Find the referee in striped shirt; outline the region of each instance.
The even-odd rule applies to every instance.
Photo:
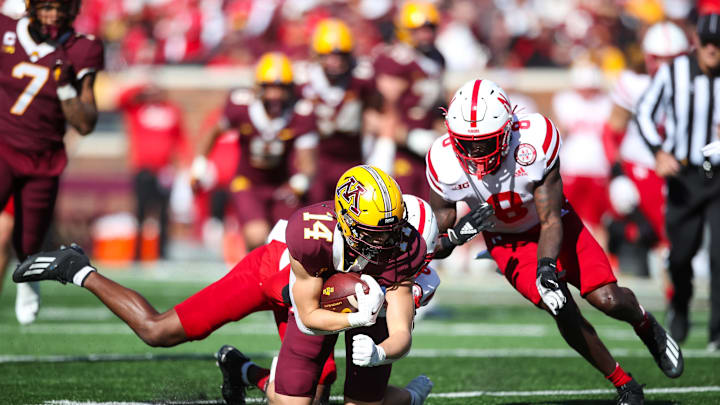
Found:
[[[704,224],[708,222],[711,232],[711,312],[709,326],[709,349],[717,350],[720,343],[720,155],[703,156],[703,148],[718,139],[718,126],[720,119],[720,14],[707,14],[699,18],[694,40],[696,49],[693,53],[676,57],[667,65],[660,68],[645,93],[638,102],[636,117],[641,134],[655,154],[657,174],[667,179],[666,229],[670,243],[669,270],[675,291],[670,304],[667,321],[671,335],[679,342],[685,341],[689,328],[689,305],[693,291],[692,280],[693,272],[691,262],[701,243]],[[655,122],[664,122],[665,137],[658,131]]]

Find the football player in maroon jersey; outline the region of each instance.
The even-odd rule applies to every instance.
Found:
[[[4,206],[12,194],[15,198],[15,227],[13,245],[20,260],[39,250],[51,221],[59,185],[59,177],[67,162],[63,139],[67,123],[83,136],[94,130],[98,115],[93,92],[95,73],[103,67],[103,48],[101,40],[76,33],[71,25],[80,7],[80,0],[57,0],[53,1],[27,0],[27,16],[16,20],[0,14],[0,29],[3,41],[0,51],[0,84],[3,90],[0,94],[0,206]],[[37,308],[18,312],[20,323],[29,323],[35,320]]]
[[[433,142],[440,134],[439,129],[443,131],[441,111],[438,107],[444,104],[442,77],[445,65],[444,58],[434,44],[439,17],[438,11],[432,3],[424,1],[407,1],[400,9],[396,17],[397,41],[381,50],[374,63],[379,90],[385,101],[385,121],[368,162],[389,171],[398,182],[404,192],[415,195],[427,200],[429,196],[429,189],[424,177],[424,157]]]
[[[277,376],[282,387],[308,388],[308,401],[316,395],[316,385],[330,385],[335,379],[335,366],[331,356],[337,335],[304,336],[288,307],[294,296],[307,301],[303,285],[319,282],[338,269],[364,272],[364,277],[374,288],[375,303],[370,311],[367,294],[361,294],[360,312],[353,314],[334,314],[360,327],[354,329],[348,349],[355,365],[349,366],[356,377],[344,387],[349,398],[368,396],[385,396],[389,404],[421,405],[432,387],[432,382],[425,376],[416,377],[405,389],[386,386],[391,362],[404,355],[409,348],[409,333],[414,307],[426,304],[432,297],[439,281],[425,266],[426,238],[432,241],[437,233],[434,218],[425,202],[407,213],[396,184],[390,177],[368,166],[360,166],[350,170],[340,181],[337,206],[331,200],[310,206],[296,212],[287,223],[287,230],[263,246],[252,251],[225,276],[164,313],[158,313],[144,297],[96,272],[81,249],[76,246],[29,256],[14,272],[13,281],[24,282],[49,279],[83,286],[92,292],[121,319],[148,345],[167,347],[194,340],[201,340],[226,323],[244,318],[251,313],[264,310],[273,310],[282,341],[289,335],[292,341],[281,351]],[[244,388],[252,384],[264,390],[270,378],[270,370],[259,368],[232,346],[223,346],[218,353],[218,362],[223,372],[223,396],[229,404],[244,403]],[[356,204],[364,211],[359,221],[367,222],[369,213],[373,223],[382,222],[382,226],[358,226],[350,216],[336,223],[331,212],[342,212]],[[288,286],[291,271],[317,271],[321,277],[304,276],[292,295]],[[322,350],[318,357],[308,358],[287,353],[299,344],[308,344],[306,353]],[[379,307],[387,296],[386,318],[378,318]],[[388,339],[375,346],[371,337],[389,335]],[[378,282],[388,289],[386,296],[379,290]],[[273,398],[275,384],[270,383],[269,396]],[[293,377],[293,370],[301,369],[301,377]],[[304,301],[296,311],[307,311]],[[385,205],[382,209],[372,209],[376,204]],[[373,382],[371,391],[366,388],[368,381]],[[313,328],[315,319],[307,318]]]
[[[309,192],[309,202],[317,202],[332,199],[337,180],[350,167],[361,164],[363,160],[362,145],[364,113],[370,108],[378,114],[382,103],[382,97],[378,91],[374,78],[373,66],[370,62],[357,59],[353,54],[354,46],[354,37],[348,26],[341,20],[330,18],[318,22],[312,37],[311,46],[315,61],[307,66],[307,83],[302,86],[302,97],[313,101],[318,122],[319,143],[318,148],[318,166],[322,168],[316,174]]]
[[[236,128],[240,135],[240,158],[236,176],[230,184],[230,188],[247,247],[249,251],[263,244],[273,223],[280,219],[286,219],[298,206],[299,200],[307,190],[315,170],[315,149],[317,145],[316,123],[312,102],[294,97],[293,73],[290,61],[285,55],[278,53],[266,53],[258,62],[255,73],[256,91],[240,89],[231,92],[225,107],[222,119],[200,146],[200,155],[194,160],[191,170],[193,186],[196,190],[207,171],[207,157],[216,139],[229,128]]]

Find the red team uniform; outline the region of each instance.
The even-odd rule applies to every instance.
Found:
[[[476,176],[466,175],[452,148],[450,136],[446,135],[435,141],[427,156],[427,178],[433,191],[449,202],[466,201],[471,206],[487,201],[495,209],[493,232],[485,231],[483,235],[491,255],[510,284],[526,298],[536,305],[540,304],[541,298],[536,286],[537,250],[540,227],[533,194],[535,187],[557,163],[561,141],[558,130],[549,119],[540,114],[530,114],[523,116],[513,115],[508,154],[494,173],[487,174],[480,179]],[[566,202],[563,209],[563,242],[558,260],[558,269],[566,271],[566,281],[578,288],[583,296],[602,286],[616,281],[603,250],[590,234],[571,206]],[[474,183],[481,196],[477,196],[469,181]]]
[[[309,201],[319,202],[333,197],[337,179],[350,167],[363,164],[362,143],[363,113],[369,107],[379,107],[381,97],[377,90],[372,65],[366,62],[360,62],[339,85],[332,86],[320,65],[314,64],[308,67],[308,83],[302,87],[302,96],[314,103],[319,137],[318,152],[318,169],[309,192]]]
[[[287,218],[297,207],[275,196],[278,188],[284,185],[293,173],[292,156],[293,148],[308,148],[315,147],[317,143],[316,126],[312,103],[306,100],[299,100],[287,114],[277,119],[270,119],[261,100],[256,98],[250,90],[239,89],[231,92],[224,109],[220,125],[226,129],[235,128],[239,133],[240,156],[236,176],[232,181],[230,186],[239,220],[243,224],[260,218],[271,224],[278,220]]]
[[[30,20],[26,18],[15,20],[0,14],[0,26],[3,42],[0,52],[0,80],[1,87],[0,96],[0,204],[5,205],[10,197],[14,195],[16,202],[16,226],[20,231],[13,242],[20,259],[38,250],[50,224],[58,191],[59,177],[67,163],[63,140],[66,129],[66,122],[57,93],[57,82],[50,77],[57,60],[69,61],[74,68],[75,78],[79,83],[85,75],[95,73],[103,68],[103,48],[101,40],[71,32],[69,38],[58,47],[46,43],[36,44],[28,30]]]
[[[344,239],[337,227],[337,222],[334,216],[334,202],[326,201],[299,210],[290,217],[286,233],[287,243],[290,255],[301,263],[311,276],[326,278],[338,271],[348,271],[347,267],[356,257],[352,249],[344,250]],[[290,314],[286,335],[278,359],[275,384],[275,391],[281,395],[313,397],[324,359],[332,352],[338,335],[309,335],[300,330],[294,315]],[[426,266],[426,243],[414,227],[407,225],[398,255],[387,263],[382,265],[369,263],[360,273],[372,275],[382,287],[389,287],[415,276]],[[362,401],[378,401],[384,397],[392,365],[372,367],[358,367],[349,360],[346,364],[346,377],[344,392],[346,396]],[[378,343],[388,336],[387,326],[384,318],[379,318],[373,326],[353,328],[345,331],[346,351],[348,359],[352,358],[352,343],[354,335],[365,334]]]
[[[409,138],[414,136],[413,131],[423,131],[432,130],[434,124],[437,120],[442,119],[441,110],[437,107],[442,105],[442,76],[445,64],[441,54],[438,51],[433,59],[405,43],[399,42],[383,49],[376,59],[374,64],[376,75],[386,75],[400,78],[407,81],[407,87],[398,100],[396,107]],[[404,193],[415,195],[426,200],[429,199],[429,190],[423,175],[425,169],[424,156],[412,151],[406,146],[399,145],[396,154],[393,172],[393,176]]]

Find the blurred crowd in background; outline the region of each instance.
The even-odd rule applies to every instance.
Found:
[[[436,35],[435,44],[444,57],[446,72],[473,72],[480,76],[487,69],[502,69],[511,72],[534,68],[569,69],[567,88],[546,98],[529,97],[506,76],[501,85],[509,90],[511,101],[529,112],[542,111],[559,125],[565,144],[562,157],[564,178],[591,177],[597,181],[594,193],[605,197],[591,200],[592,208],[580,213],[605,247],[610,243],[607,230],[612,209],[607,196],[612,164],[602,148],[602,132],[612,107],[610,89],[623,70],[645,72],[642,38],[649,26],[660,21],[673,21],[690,35],[699,11],[716,11],[714,2],[673,0],[435,0],[440,22],[433,29]],[[354,55],[374,59],[386,45],[396,40],[396,15],[403,2],[385,0],[85,0],[74,24],[76,31],[101,37],[106,47],[106,66],[108,73],[121,73],[133,67],[194,66],[253,67],[264,52],[283,51],[294,62],[313,59],[311,40],[316,24],[331,16],[343,20],[354,34]],[[154,242],[149,247],[135,242],[133,258],[166,257],[165,241],[179,233],[168,231],[168,224],[192,224],[194,236],[222,253],[230,264],[243,255],[243,238],[236,225],[228,225],[227,213],[234,217],[228,199],[239,156],[237,131],[225,131],[207,156],[214,164],[213,184],[193,197],[190,187],[190,165],[200,142],[220,119],[222,103],[218,102],[195,128],[184,122],[188,111],[154,82],[114,90],[113,113],[122,116],[128,141],[128,167],[134,179],[131,186],[137,195],[136,216],[140,224],[134,226],[142,232],[144,220],[150,211],[160,218]],[[111,238],[128,223],[121,218],[108,216],[94,226],[96,239],[109,232]],[[16,18],[24,13],[24,0],[4,0],[1,11]],[[66,230],[64,236],[82,240],[76,229]],[[456,89],[445,86],[443,100]],[[476,244],[468,252],[479,250]],[[645,266],[638,273],[647,274]]]
[[[395,14],[400,2],[389,0],[85,0],[74,25],[77,31],[101,37],[107,48],[107,70],[116,71],[135,65],[191,64],[216,65],[253,65],[262,53],[271,50],[284,52],[293,59],[309,58],[309,41],[313,28],[320,20],[332,16],[344,20],[357,35],[357,54],[371,55],[375,47],[394,38]],[[681,22],[692,21],[697,8],[692,0],[436,0],[436,4],[441,13],[437,44],[447,61],[448,70],[480,69],[486,67],[567,67],[578,56],[591,51],[605,68],[616,69],[642,62],[639,40],[644,28],[663,19]],[[6,0],[2,10],[7,14],[18,16],[24,12],[24,0]]]

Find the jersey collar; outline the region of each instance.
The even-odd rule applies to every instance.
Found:
[[[17,23],[16,29],[18,40],[30,59],[30,61],[34,63],[51,53],[55,51],[55,47],[45,42],[38,44],[33,40],[29,32],[29,26],[30,20],[26,17],[22,17]]]

